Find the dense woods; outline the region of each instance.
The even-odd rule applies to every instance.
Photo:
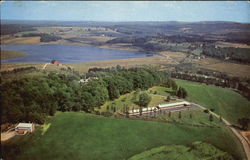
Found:
[[[137,68],[125,69],[118,66],[111,68],[103,70],[105,71],[94,72],[95,69],[90,69],[90,72],[83,76],[76,73],[61,74],[52,72],[48,74],[44,74],[43,76],[24,76],[14,80],[5,82],[1,84],[2,112],[2,123],[10,122],[12,123],[24,121],[30,121],[38,123],[44,123],[46,116],[55,114],[56,110],[63,111],[77,111],[94,112],[94,108],[102,105],[108,100],[112,100],[119,97],[121,95],[137,89],[145,90],[155,85],[163,84],[175,89],[176,95],[178,87],[173,80],[169,80],[166,73],[157,71],[151,68]],[[83,83],[79,80],[83,77],[90,79],[88,82]],[[183,97],[183,91],[179,91],[178,89],[178,95],[181,94],[180,97]]]
[[[241,48],[229,47],[225,47],[223,48],[218,46],[212,45],[204,45],[202,54],[206,55],[207,56],[213,57],[221,59],[230,60],[232,60],[245,63],[250,63],[250,49],[248,48]]]

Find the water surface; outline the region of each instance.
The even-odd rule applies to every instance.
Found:
[[[105,60],[120,59],[135,58],[151,56],[159,55],[160,54],[134,51],[121,50],[107,49],[90,46],[65,45],[61,44],[48,44],[42,45],[26,44],[24,45],[1,45],[1,50],[9,50],[16,51],[25,52],[27,55],[23,57],[14,58],[2,60],[1,61],[2,63],[21,62],[19,63],[30,62],[49,62],[52,60],[57,60],[63,63],[87,62],[92,61]]]

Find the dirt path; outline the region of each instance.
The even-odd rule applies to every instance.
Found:
[[[45,69],[46,67],[49,63],[46,63],[43,67],[42,69]]]
[[[250,145],[246,139],[248,138],[243,136],[245,135],[240,134],[234,127],[233,128],[231,123],[230,123],[225,119],[221,117],[222,120],[226,125],[235,135],[239,140],[241,143],[245,152],[247,159],[248,160],[250,160]],[[215,113],[210,111],[211,114],[218,118],[220,118],[220,116],[219,115]],[[197,104],[193,103],[195,105],[203,109],[208,109]]]
[[[15,131],[9,131],[1,133],[1,141],[5,141],[15,136],[15,134],[16,136]]]

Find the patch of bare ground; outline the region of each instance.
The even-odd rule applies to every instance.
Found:
[[[15,134],[16,136],[15,131],[9,131],[1,133],[1,141],[6,141],[11,138],[15,136]]]
[[[212,58],[204,58],[206,59],[197,60],[193,60],[192,62],[200,65],[201,68],[204,68],[218,71],[227,73],[228,74],[232,76],[245,77],[250,77],[250,65],[234,63],[230,62],[227,62],[220,60]]]
[[[36,67],[40,69],[43,67],[44,63],[11,63],[7,64],[3,63],[2,65],[1,63],[1,71],[10,71],[16,68],[33,67],[31,66]]]
[[[40,42],[40,37],[9,37],[9,38],[2,41],[3,44],[39,44]]]
[[[182,52],[177,52],[167,51],[163,51],[161,52],[160,53],[160,54],[171,57],[172,58],[185,58],[186,56],[186,54]]]

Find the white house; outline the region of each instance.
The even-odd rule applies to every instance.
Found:
[[[16,133],[19,134],[26,134],[28,132],[33,132],[35,128],[33,123],[19,123],[15,128]]]

